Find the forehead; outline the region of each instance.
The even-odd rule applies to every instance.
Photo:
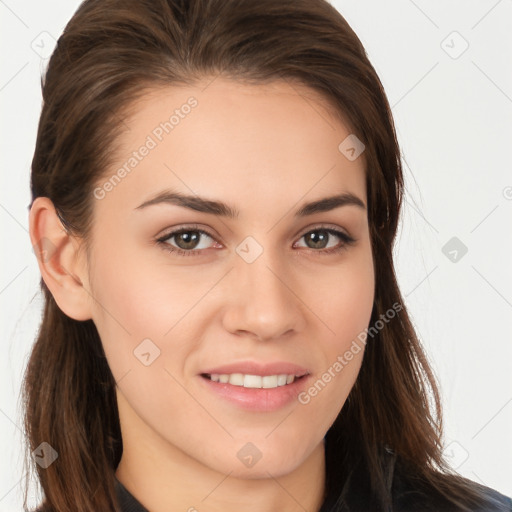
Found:
[[[351,133],[330,104],[316,92],[304,86],[283,81],[254,85],[218,77],[190,86],[167,86],[150,90],[132,105],[118,137],[119,145],[114,164],[106,171],[98,186],[111,182],[102,205],[133,209],[150,196],[166,188],[224,199],[231,204],[256,210],[278,204],[282,212],[286,206],[283,199],[295,204],[302,198],[313,199],[337,192],[353,192],[366,201],[364,155],[351,162],[338,147]]]

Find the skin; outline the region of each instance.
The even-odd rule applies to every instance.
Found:
[[[80,241],[64,231],[48,198],[37,198],[30,212],[30,232],[33,246],[44,236],[53,242],[56,253],[47,261],[39,260],[41,274],[63,312],[76,320],[94,319],[116,383],[124,451],[115,475],[144,506],[153,512],[173,510],[246,511],[318,511],[324,498],[325,474],[324,436],[341,409],[358,374],[363,354],[362,349],[306,406],[296,400],[275,412],[246,411],[207,390],[198,374],[206,368],[243,360],[292,362],[308,368],[313,384],[349,347],[358,334],[368,326],[374,298],[374,273],[366,209],[348,205],[296,219],[293,213],[306,203],[348,191],[366,202],[364,157],[349,161],[337,147],[351,133],[348,127],[330,114],[328,105],[310,89],[280,81],[263,85],[247,85],[219,77],[193,86],[159,88],[139,99],[119,136],[120,148],[112,165],[98,184],[102,186],[171,112],[193,97],[199,102],[128,175],[101,199],[95,199],[90,260],[80,249]],[[165,189],[222,201],[239,210],[240,216],[234,220],[170,204],[136,207]],[[213,236],[200,235],[198,254],[185,256],[168,252],[154,241],[174,229],[193,223]],[[357,240],[337,253],[320,254],[343,243],[335,234],[316,247],[304,234],[321,231],[318,226],[336,228]],[[147,337],[160,349],[160,355],[147,367],[134,354],[134,349]],[[248,235],[262,247],[263,253],[250,265],[235,250]],[[262,457],[251,467],[245,467],[236,454],[248,441],[257,447]],[[175,248],[188,246],[176,238],[166,241]]]

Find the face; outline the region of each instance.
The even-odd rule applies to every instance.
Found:
[[[123,434],[137,436],[151,458],[179,455],[223,474],[248,478],[285,475],[301,465],[319,446],[342,407],[359,372],[364,350],[353,350],[353,342],[369,324],[374,296],[374,277],[367,213],[364,155],[350,160],[338,147],[351,132],[311,90],[281,82],[263,85],[246,85],[220,78],[192,87],[171,87],[152,91],[137,103],[119,138],[120,146],[115,162],[95,189],[89,284],[94,299],[92,312],[117,388]]]

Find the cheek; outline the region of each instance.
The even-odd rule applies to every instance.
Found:
[[[367,330],[373,306],[373,281],[371,274],[363,280],[355,274],[332,284],[338,287],[336,293],[331,293],[331,299],[325,306],[325,323],[329,325],[330,330],[326,336],[320,337],[318,346],[322,354],[322,364],[319,373],[315,374],[308,388],[298,396],[298,400],[310,413],[308,418],[314,418],[312,427],[314,431],[321,431],[332,424],[342,409],[359,373],[364,355]]]
[[[374,295],[374,278],[373,263],[368,243],[366,247],[355,253],[334,271],[324,283],[321,295],[325,298],[315,308],[323,322],[325,335],[318,338],[324,358],[321,373],[315,376],[316,380],[303,397],[302,403],[316,402],[333,421],[344,403],[358,375],[364,354],[366,335],[373,309]]]
[[[178,302],[179,291],[165,286],[158,277],[158,270],[149,267],[135,250],[124,249],[120,243],[110,243],[95,260],[91,284],[91,289],[94,296],[94,306],[93,319],[97,328],[113,373],[125,371],[133,365],[135,361],[133,352],[145,338],[152,340],[159,346],[162,335],[172,327],[174,306],[172,299],[173,292],[176,298],[174,302]],[[166,297],[162,296],[165,289]]]
[[[368,327],[373,307],[374,300],[375,278],[369,240],[355,250],[337,267],[333,267],[332,272],[325,273],[316,294],[316,302],[314,310],[323,321],[325,334],[322,339],[326,340],[325,351],[332,358],[334,354],[344,351],[358,335]]]
[[[162,263],[148,262],[147,249],[142,250],[136,247],[123,247],[121,243],[111,243],[95,261],[91,284],[95,300],[93,319],[99,333],[110,368],[117,381],[130,371],[130,381],[137,375],[142,387],[159,373],[167,378],[164,368],[168,368],[174,372],[186,359],[188,354],[195,349],[194,328],[190,324],[191,319],[195,319],[201,308],[201,299],[220,277],[214,274],[206,276],[196,269]],[[149,368],[158,370],[148,372]]]
[[[131,337],[156,335],[160,336],[171,327],[173,313],[184,291],[176,288],[172,279],[163,280],[166,270],[162,266],[154,265],[149,261],[147,248],[143,249],[122,240],[109,239],[103,234],[105,244],[101,244],[102,240],[98,239],[97,245],[102,247],[95,257],[91,285],[96,303],[94,320],[104,329],[109,328],[123,332]]]

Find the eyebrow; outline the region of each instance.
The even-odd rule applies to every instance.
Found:
[[[165,190],[135,208],[135,210],[140,210],[153,205],[162,204],[170,204],[213,215],[234,219],[238,218],[239,214],[238,210],[220,201],[210,200],[196,196],[187,195],[176,192]],[[354,194],[346,192],[336,195],[327,197],[304,204],[301,208],[296,211],[295,217],[300,218],[318,213],[325,212],[344,206],[355,206],[366,211],[366,206],[362,200]]]

